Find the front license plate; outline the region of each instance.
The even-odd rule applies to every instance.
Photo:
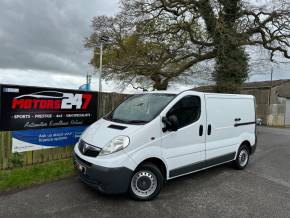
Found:
[[[77,162],[75,162],[75,168],[80,171],[80,172],[85,174],[86,172],[86,167],[85,167],[79,163]]]

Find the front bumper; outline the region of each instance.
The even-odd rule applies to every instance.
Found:
[[[87,171],[83,172],[77,171],[82,181],[87,184],[91,187],[101,192],[111,194],[123,193],[127,192],[130,181],[131,176],[133,171],[125,167],[109,168],[95,165],[84,160],[77,155],[73,151],[73,156],[74,164],[78,163],[85,167]]]
[[[251,155],[255,153],[257,146],[258,139],[257,134],[257,128],[255,131],[255,141],[254,145],[251,146],[251,154],[250,152]]]
[[[250,152],[251,155],[255,153],[257,145],[257,143],[256,143],[252,146],[251,147],[251,154]]]

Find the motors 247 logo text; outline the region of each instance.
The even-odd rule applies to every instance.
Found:
[[[38,92],[30,94],[23,95],[13,98],[11,107],[14,109],[43,109],[41,110],[50,109],[56,110],[67,109],[76,109],[85,110],[87,109],[92,98],[92,95],[88,93],[79,94],[58,92],[56,91],[41,91],[43,92]]]

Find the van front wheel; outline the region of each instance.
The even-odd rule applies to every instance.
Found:
[[[136,200],[146,201],[147,200],[151,200],[155,198],[159,193],[162,187],[164,179],[159,169],[153,164],[149,163],[145,163],[139,167],[138,168],[133,174],[129,187],[129,192],[131,197]]]
[[[245,145],[241,145],[241,146],[238,151],[237,156],[234,162],[234,164],[235,168],[240,170],[244,169],[247,165],[248,164],[250,155],[248,147]]]

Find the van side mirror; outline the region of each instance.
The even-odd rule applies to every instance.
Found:
[[[162,132],[169,131],[177,131],[179,126],[179,122],[177,116],[173,115],[168,116],[170,117],[162,117],[162,122],[163,122],[165,126],[162,130],[164,131]]]
[[[262,126],[263,120],[259,118],[258,118],[256,120],[256,124],[260,126],[261,124]]]

